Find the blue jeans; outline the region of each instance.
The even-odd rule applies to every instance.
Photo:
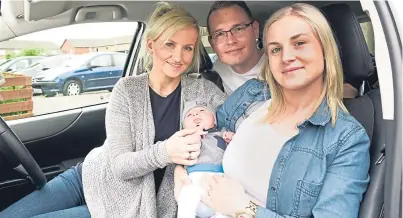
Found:
[[[81,165],[79,164],[56,177],[50,181],[41,189],[37,190],[21,199],[0,213],[0,218],[28,218],[32,217],[37,218],[57,218],[61,217],[78,218],[90,218],[90,214],[85,202],[82,183]]]

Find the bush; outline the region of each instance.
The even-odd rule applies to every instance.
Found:
[[[13,52],[8,53],[5,55],[5,59],[10,59],[23,56],[39,56],[47,53],[48,52],[43,49],[39,48],[36,48],[32,49],[25,49],[17,53]]]

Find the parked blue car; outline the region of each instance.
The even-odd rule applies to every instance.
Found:
[[[127,55],[123,53],[113,52],[98,52],[96,53],[91,53],[74,56],[73,58],[63,64],[62,66],[44,71],[33,78],[33,82],[34,94],[43,94],[47,96],[53,96],[58,93],[62,93],[66,96],[78,95],[84,92],[100,90],[112,90],[117,81],[121,78],[125,62],[126,62]]]

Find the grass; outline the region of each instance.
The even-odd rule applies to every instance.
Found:
[[[28,113],[28,111],[19,111],[21,112],[16,112],[8,113],[0,114],[1,117],[5,117],[10,116],[19,115]]]
[[[0,87],[0,91],[4,91],[15,90],[22,89],[25,87],[23,86],[11,86],[7,87]]]

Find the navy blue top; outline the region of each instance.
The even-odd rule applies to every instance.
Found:
[[[181,88],[180,83],[177,88],[170,94],[165,98],[161,96],[149,87],[151,104],[154,122],[155,130],[155,134],[154,143],[159,141],[163,141],[167,139],[179,130],[180,124],[180,110]],[[156,190],[158,192],[160,186],[165,172],[165,168],[154,170],[154,175]]]

